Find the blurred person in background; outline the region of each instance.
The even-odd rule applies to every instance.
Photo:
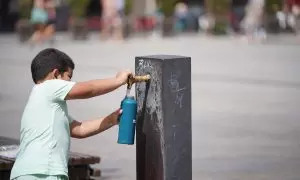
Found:
[[[207,12],[207,13],[199,17],[198,20],[199,28],[204,31],[205,34],[208,35],[209,35],[211,30],[215,27],[216,21],[215,17],[212,12]]]
[[[45,0],[45,9],[47,12],[48,16],[48,20],[46,24],[45,34],[45,38],[49,40],[51,41],[49,42],[54,42],[55,27],[56,19],[56,10],[55,5],[53,0]]]
[[[48,15],[46,10],[45,9],[45,5],[44,0],[33,0],[33,7],[31,13],[31,18],[30,20],[34,27],[34,29],[35,31],[30,39],[30,43],[35,44],[41,42],[43,39],[43,37],[46,25],[48,19]]]
[[[240,33],[241,29],[240,25],[245,15],[245,6],[247,5],[248,1],[249,0],[232,0],[232,4],[231,2],[232,8],[232,23],[232,28],[236,33]]]
[[[43,42],[47,40],[51,40],[52,43],[53,41],[53,37],[55,30],[55,21],[56,15],[55,8],[54,4],[52,0],[34,0],[33,2],[33,6],[31,14],[31,22],[34,26],[35,31],[30,39],[30,44],[35,44]]]
[[[181,3],[180,1],[175,4],[175,11],[174,13],[176,21],[175,26],[176,31],[182,32],[183,30],[184,32],[187,27],[188,13],[188,7],[186,3],[182,2]]]
[[[124,15],[124,0],[99,0],[102,2],[100,2],[102,6],[103,11],[102,12],[102,18],[101,16],[102,22],[102,30],[101,34],[104,39],[106,39],[111,36],[115,39],[120,40],[124,39],[123,38],[122,19]]]
[[[266,32],[262,26],[263,24],[263,18],[264,12],[265,0],[249,0],[246,6],[245,12],[245,16],[242,21],[241,24],[241,26],[245,35],[245,37],[244,37],[247,41],[252,40],[258,40],[260,41],[266,39]]]
[[[200,30],[199,25],[199,18],[205,14],[205,1],[203,0],[198,0],[196,1],[192,1],[188,3],[188,14],[187,25],[190,30],[196,32]]]
[[[300,12],[299,5],[300,7],[300,0],[284,0],[284,2],[283,9],[278,11],[276,14],[279,24],[280,28],[285,29],[289,28],[290,29],[296,34],[297,34],[297,25],[296,20],[299,16]]]
[[[200,0],[196,2],[187,3],[187,1],[179,0],[175,5],[175,10],[174,14],[176,19],[175,29],[180,32],[185,31],[191,32],[195,32],[199,31],[199,18],[203,18],[205,14],[205,5],[204,0]]]

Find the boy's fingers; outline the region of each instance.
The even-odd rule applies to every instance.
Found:
[[[119,125],[120,121],[121,115],[123,111],[122,109],[119,109],[117,110],[118,114],[117,122]]]

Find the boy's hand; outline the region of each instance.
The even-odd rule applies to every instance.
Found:
[[[68,93],[64,100],[79,99],[85,99],[93,97],[102,95],[113,91],[123,85],[127,83],[129,76],[133,74],[129,70],[123,71],[120,71],[116,76],[115,78],[104,79],[92,80],[84,82],[80,82],[76,83]]]
[[[125,85],[127,83],[128,79],[129,76],[133,74],[131,72],[127,70],[123,70],[123,71],[118,72],[116,76],[116,78],[120,81],[122,85]]]
[[[118,108],[120,109],[118,109],[109,115],[109,121],[113,124],[111,125],[115,125],[119,124],[119,118],[122,113],[122,109]]]

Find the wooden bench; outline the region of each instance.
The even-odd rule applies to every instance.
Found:
[[[99,169],[91,168],[90,164],[91,165],[100,163],[101,159],[100,157],[74,152],[70,152],[69,157],[69,163],[68,167],[69,169],[69,179],[72,180],[90,180],[94,177],[99,177],[101,176],[101,172]],[[13,166],[15,159],[16,158],[0,155],[0,180],[9,180],[11,170]],[[0,147],[2,147],[2,149],[6,147],[8,147],[12,145],[18,145],[19,141],[14,139],[3,137],[0,136]],[[0,149],[1,152],[1,148]]]

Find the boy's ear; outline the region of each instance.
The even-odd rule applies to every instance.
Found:
[[[52,72],[55,79],[57,79],[60,74],[58,70],[59,69],[54,69]]]

